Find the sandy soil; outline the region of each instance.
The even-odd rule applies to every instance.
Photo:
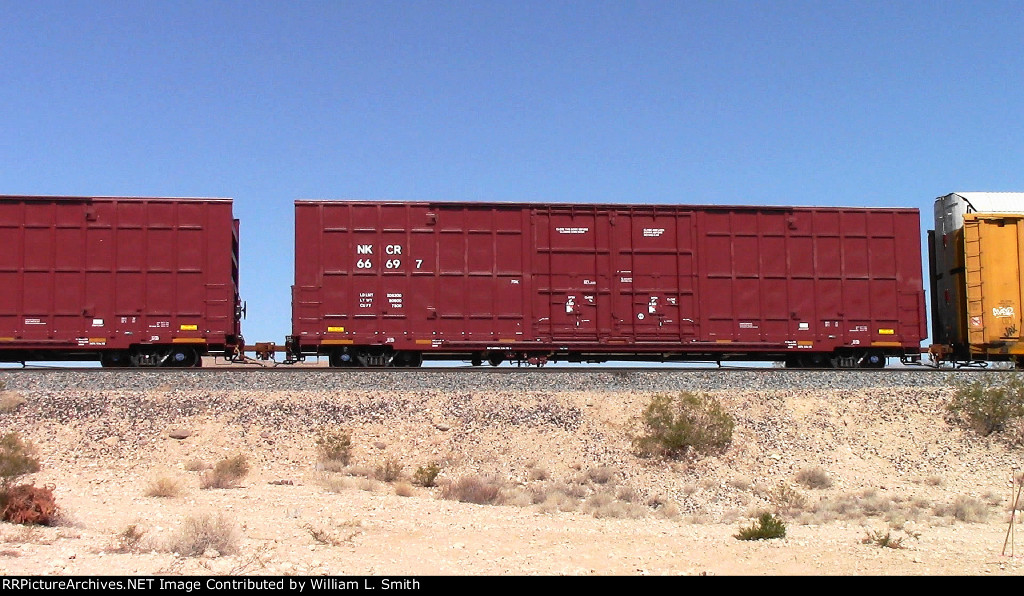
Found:
[[[322,391],[182,390],[168,386],[157,390],[8,391],[0,395],[2,432],[16,431],[36,445],[43,469],[26,480],[53,487],[63,516],[54,528],[0,524],[0,573],[52,575],[84,574],[473,575],[993,574],[1020,574],[1024,569],[1024,537],[1007,543],[1015,468],[1020,467],[1020,451],[1002,439],[983,439],[946,419],[949,389],[941,386],[734,392],[716,394],[736,421],[733,443],[724,453],[677,463],[636,457],[630,445],[631,422],[653,395],[644,391],[511,392],[500,390],[463,394],[437,390],[326,393]],[[441,499],[442,488],[413,486],[412,472],[432,461],[441,464],[441,483],[472,476],[502,484],[503,505],[481,505]],[[330,472],[317,462],[317,429],[344,429],[352,435],[354,459],[347,469]],[[236,488],[202,489],[197,462],[210,463],[244,453],[252,469]],[[205,516],[217,526],[217,536],[234,535],[235,542],[191,556],[179,554],[187,522]],[[738,541],[735,534],[761,511],[777,511],[788,524],[785,539]],[[371,478],[387,460],[401,464],[404,478],[394,483]],[[812,489],[800,473],[813,469],[824,472],[832,486]],[[147,496],[155,480],[178,484],[174,497]],[[881,547],[877,539],[887,534],[900,548]]]

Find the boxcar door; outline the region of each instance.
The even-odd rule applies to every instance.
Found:
[[[620,213],[613,228],[613,263],[615,276],[612,280],[616,335],[633,341],[672,344],[695,336],[697,319],[694,281],[693,218],[690,212],[666,211],[660,212],[655,209],[637,209]]]
[[[598,324],[601,296],[608,292],[599,286],[607,287],[607,282],[599,283],[597,271],[599,260],[607,259],[606,241],[601,240],[607,228],[601,224],[604,219],[592,208],[567,207],[538,208],[534,213],[536,291],[537,335],[556,341],[581,342],[598,342]]]

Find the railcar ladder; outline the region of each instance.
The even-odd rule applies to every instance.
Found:
[[[985,343],[985,328],[984,305],[982,289],[983,285],[980,224],[979,220],[966,221],[963,228],[964,240],[964,267],[966,291],[968,344],[973,346]]]

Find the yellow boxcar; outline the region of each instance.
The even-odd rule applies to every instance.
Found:
[[[998,213],[970,213],[964,215],[963,236],[963,249],[966,309],[965,329],[971,355],[988,359],[1011,359],[1024,355],[1024,339],[1022,339],[1021,297],[1024,278],[1024,214]]]

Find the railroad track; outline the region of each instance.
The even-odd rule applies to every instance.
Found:
[[[928,365],[857,369],[815,368],[779,368],[767,366],[716,365],[702,366],[565,366],[551,365],[543,367],[531,366],[503,366],[497,367],[464,365],[458,366],[388,367],[344,367],[336,368],[312,365],[288,365],[271,363],[262,365],[248,364],[226,364],[189,368],[160,367],[116,368],[36,365],[0,367],[0,373],[61,371],[88,374],[117,373],[125,374],[136,373],[188,373],[215,374],[223,372],[254,372],[270,374],[349,374],[354,375],[371,373],[398,374],[425,373],[464,373],[505,375],[510,374],[570,374],[712,372],[766,372],[789,374],[813,372],[824,373],[853,373],[874,375],[892,373],[938,373],[961,372],[967,373],[996,372],[1001,373],[1024,372],[1018,369],[971,366],[960,367],[946,366],[936,367]]]

